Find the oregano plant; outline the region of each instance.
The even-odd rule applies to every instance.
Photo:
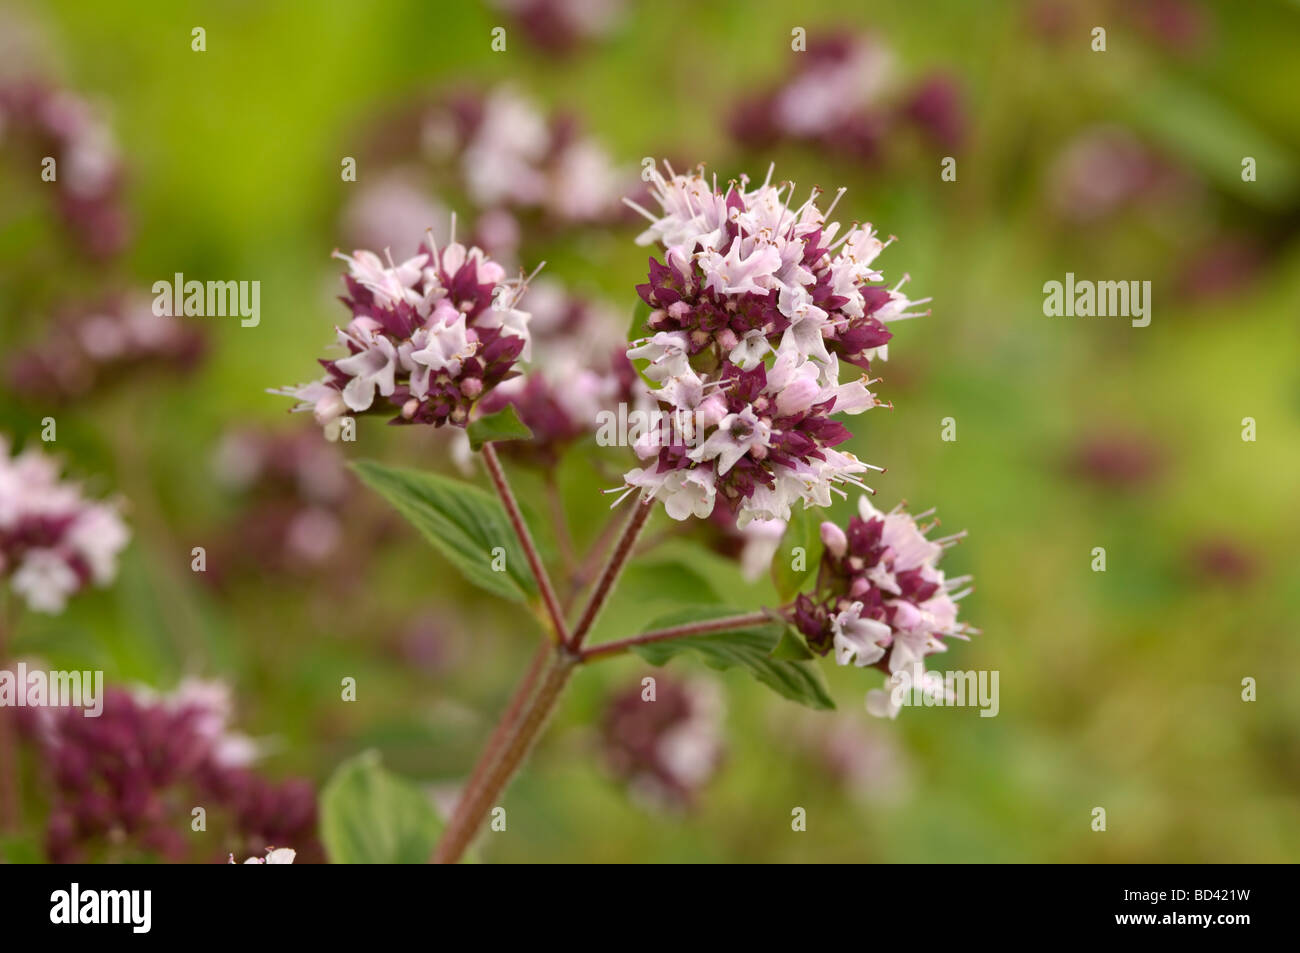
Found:
[[[412,850],[437,862],[459,862],[523,762],[569,684],[586,667],[630,652],[658,667],[686,654],[717,670],[740,669],[783,697],[813,709],[834,709],[818,659],[884,672],[888,681],[868,694],[867,709],[894,718],[907,691],[943,695],[943,680],[924,670],[924,658],[975,632],[957,617],[970,577],[948,578],[937,564],[962,534],[931,539],[932,514],[876,509],[866,479],[883,468],[840,448],[854,435],[843,420],[886,405],[873,391],[872,362],[886,359],[891,323],[920,315],[899,281],[890,287],[873,263],[888,244],[867,224],[844,228],[829,219],[844,190],[823,210],[815,187],[802,201],[794,183],[738,179],[723,186],[700,170],[681,175],[666,166],[646,169],[656,210],[634,206],[650,223],[637,242],[653,248],[624,351],[604,380],[547,369],[555,355],[534,354],[524,278],[513,279],[481,249],[426,237],[409,259],[360,251],[343,258],[350,320],[336,331],[340,354],[322,361],[322,379],[286,390],[335,440],[345,419],[386,413],[391,423],[463,429],[462,447],[480,462],[488,488],[436,473],[359,461],[354,470],[472,582],[493,596],[529,606],[541,628],[537,649],[443,825],[416,792],[366,755],[342,768],[323,799],[323,837],[335,860],[412,860]],[[779,605],[709,604],[678,609],[616,639],[592,644],[591,637],[629,562],[647,552],[642,531],[658,508],[676,525],[722,521],[739,532],[784,538],[771,567]],[[616,397],[627,404],[615,419],[632,428],[616,442],[636,457],[615,488],[610,525],[572,572],[553,576],[502,462],[531,450],[553,471],[551,443],[597,432],[597,416]],[[859,508],[845,526],[816,518],[816,511],[853,493]]]

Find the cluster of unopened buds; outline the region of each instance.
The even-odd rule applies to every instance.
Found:
[[[35,153],[54,160],[52,184],[56,190],[58,210],[80,247],[95,258],[109,257],[122,249],[127,239],[127,222],[120,195],[124,177],[118,147],[107,125],[88,102],[45,81],[27,80],[0,85],[0,140],[23,140]]]
[[[88,718],[78,707],[23,709],[22,731],[33,741],[54,787],[54,804],[47,823],[46,846],[52,862],[72,862],[103,851],[119,857],[133,849],[177,861],[193,854],[192,841],[187,838],[193,804],[205,806],[205,819],[224,842],[240,850],[261,850],[268,844],[293,843],[310,858],[320,859],[320,848],[315,839],[316,805],[313,787],[303,781],[269,782],[248,768],[259,754],[255,742],[230,730],[231,700],[228,689],[220,683],[188,680],[165,696],[146,690],[107,689],[99,717]],[[264,862],[285,863],[292,861],[293,851],[273,851]]]
[[[964,137],[965,119],[960,92],[955,82],[944,74],[932,74],[899,91],[893,54],[880,40],[845,32],[808,37],[806,50],[795,57],[796,66],[789,76],[772,89],[742,101],[733,110],[729,124],[733,134],[744,145],[762,149],[782,141],[813,143],[825,151],[870,160],[881,159],[902,126],[915,129],[942,148],[955,148]]]
[[[8,442],[0,436],[0,579],[8,579],[9,586],[34,612],[61,613],[69,597],[91,584],[106,585],[116,575],[117,557],[130,536],[115,503],[88,500],[78,485],[61,478],[59,462],[38,449],[30,448],[11,458]]]
[[[917,523],[932,515],[932,511],[914,517],[899,507],[887,513],[879,512],[865,495],[859,499],[859,514],[851,518],[846,530],[831,522],[822,522],[820,532],[824,548],[813,590],[797,597],[792,619],[811,650],[823,656],[834,650],[837,664],[878,668],[891,674],[917,671],[926,656],[946,650],[945,638],[967,638],[977,630],[957,620],[958,601],[970,592],[970,576],[947,578],[937,564],[945,549],[963,537],[965,532],[932,540],[927,535],[939,522]],[[886,691],[870,692],[867,709],[877,716],[895,717],[899,709]],[[925,678],[918,687],[927,691],[934,683]]]
[[[93,306],[80,306],[55,319],[46,335],[13,354],[7,363],[7,384],[22,398],[65,400],[84,397],[121,378],[151,370],[189,371],[199,362],[205,349],[205,339],[200,329],[154,313],[149,299],[140,295],[124,295]]]
[[[660,213],[641,210],[652,223],[638,241],[658,244],[665,260],[650,259],[649,281],[636,289],[649,309],[644,336],[627,351],[655,387],[652,395],[673,425],[655,429],[637,442],[636,451],[648,464],[625,474],[627,488],[661,500],[672,518],[708,517],[719,502],[733,512],[740,528],[752,520],[788,520],[792,504],[827,506],[843,484],[867,489],[860,475],[879,468],[835,448],[851,435],[832,415],[857,414],[880,405],[865,374],[892,336],[887,323],[918,314],[901,288],[907,278],[887,288],[872,263],[887,245],[869,226],[853,226],[843,232],[817,207],[818,189],[796,206],[794,184],[767,181],[752,190],[744,178],[721,191],[700,172],[684,175],[652,172]],[[841,382],[841,360],[857,371]]]
[[[517,375],[516,361],[529,359],[529,314],[516,306],[528,282],[521,279],[507,281],[504,269],[477,247],[468,248],[453,241],[439,249],[430,234],[415,256],[398,263],[367,251],[335,255],[348,263],[350,271],[343,279],[348,293],[342,300],[352,312],[352,320],[336,334],[344,356],[320,361],[327,375],[315,382],[274,392],[298,398],[301,410],[311,410],[331,440],[338,438],[345,416],[382,412],[385,406],[396,412],[391,423],[466,426],[476,403],[500,383]]]

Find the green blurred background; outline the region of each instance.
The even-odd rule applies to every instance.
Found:
[[[261,326],[209,318],[210,359],[184,381],[150,379],[59,410],[58,452],[97,489],[124,494],[135,535],[116,588],[80,599],[62,618],[25,618],[13,649],[68,667],[103,667],[110,681],[168,687],[187,673],[224,678],[238,695],[237,728],[273,742],[263,770],[324,780],[343,759],[373,746],[393,770],[436,789],[462,778],[530,655],[537,632],[528,618],[469,587],[409,529],[390,526],[350,571],[351,581],[249,571],[216,592],[189,572],[190,552],[231,519],[239,503],[213,481],[212,449],[231,426],[302,424],[263,388],[307,380],[343,311],[336,301],[341,210],[358,184],[340,181],[340,158],[365,155],[367,130],[381,114],[450,85],[486,88],[507,81],[544,106],[570,108],[623,165],[662,154],[760,178],[773,159],[781,177],[849,190],[836,212],[901,237],[878,262],[889,280],[911,273],[910,293],[933,296],[931,316],[897,325],[880,391],[896,407],[857,419],[852,450],[889,470],[875,482],[881,505],[937,506],[946,530],[970,530],[944,568],[977,576],[962,613],[984,633],[936,661],[938,667],[1000,671],[1001,711],[905,709],[894,724],[870,720],[862,700],[879,676],[824,664],[839,712],[806,713],[735,672],[723,676],[728,759],[689,812],[647,810],[602,769],[595,726],[608,696],[649,671],[631,658],[583,672],[507,801],[509,829],[482,840],[485,861],[1294,861],[1300,858],[1300,694],[1296,692],[1300,506],[1300,188],[1300,4],[1262,1],[1192,4],[1204,28],[1188,50],[1109,4],[735,2],[631,4],[614,33],[557,62],[512,33],[506,53],[488,45],[502,14],[477,3],[51,3],[20,11],[48,40],[47,73],[105,106],[123,151],[137,239],[122,261],[97,269],[78,264],[40,216],[0,216],[0,344],[25,341],[57,302],[112,284],[143,287],[173,274],[261,280]],[[729,140],[724,121],[733,102],[789,70],[794,26],[872,32],[893,49],[905,76],[942,67],[962,84],[968,128],[953,182],[940,181],[941,150],[902,142],[880,167],[796,145],[748,154]],[[1094,222],[1054,213],[1062,150],[1097,126],[1124,127],[1192,184]],[[773,598],[768,584],[746,585],[730,563],[669,546],[631,569],[596,638],[611,638],[676,604],[712,601],[751,608]],[[630,307],[646,256],[626,227],[540,242],[549,274]],[[1042,284],[1065,275],[1153,281],[1152,322],[1043,316]],[[347,454],[452,471],[440,436],[365,420]],[[560,464],[561,486],[582,540],[594,536],[607,512],[584,447]],[[827,767],[817,737],[842,729],[879,773],[853,784]],[[33,441],[43,412],[5,396],[0,431]],[[436,630],[440,664],[416,664],[402,633],[420,617]],[[1248,249],[1248,269],[1213,257],[1227,243]],[[357,489],[355,507],[382,522],[383,505]],[[523,495],[539,511],[538,479],[519,471]],[[357,702],[339,702],[341,677],[358,679]],[[1092,27],[1108,28],[1107,52],[1090,50]],[[790,831],[792,807],[808,809],[807,832]],[[1241,181],[1242,156],[1258,159],[1258,181]],[[207,29],[207,52],[190,51],[192,27]],[[1090,829],[1095,806],[1107,809],[1107,831]],[[1244,677],[1258,682],[1258,701],[1241,700]],[[1258,440],[1242,441],[1242,418],[1257,421]],[[957,440],[940,440],[943,418],[956,419]],[[1204,553],[1236,553],[1233,573]],[[1090,569],[1096,546],[1108,553],[1105,573]],[[630,459],[606,450],[612,472]]]

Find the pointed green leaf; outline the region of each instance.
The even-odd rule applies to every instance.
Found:
[[[796,507],[791,509],[791,517],[773,559],[771,570],[772,578],[780,598],[785,601],[793,598],[813,576],[821,557],[821,549],[818,514],[823,511]]]
[[[472,449],[478,452],[484,443],[525,439],[531,439],[533,435],[531,431],[519,418],[513,404],[507,404],[503,409],[492,414],[476,419],[469,424],[467,431]]]
[[[373,461],[361,461],[351,465],[364,483],[384,497],[473,583],[497,595],[521,602],[537,591],[525,557],[499,501],[478,487],[439,475],[410,469],[389,467]]]
[[[696,654],[710,667],[719,670],[741,668],[782,696],[814,709],[827,710],[836,708],[818,669],[808,662],[774,656],[779,647],[784,654],[791,651],[790,644],[783,643],[784,623],[774,620],[768,623],[736,630],[710,633],[635,646],[631,650],[653,665],[662,666],[676,656],[688,652]],[[737,614],[734,610],[714,606],[682,610],[656,620],[645,631],[650,631]]]
[[[321,837],[331,862],[357,864],[404,863],[427,863],[444,826],[429,797],[414,784],[383,769],[377,751],[367,751],[340,765],[321,792]]]

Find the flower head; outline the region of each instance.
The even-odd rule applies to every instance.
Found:
[[[156,370],[168,370],[179,373],[191,371],[206,351],[205,336],[199,328],[185,325],[168,316],[154,315],[149,298],[139,294],[126,294],[100,302],[73,306],[53,319],[46,334],[13,354],[6,363],[5,376],[10,388],[21,397],[36,401],[69,401],[97,393],[110,384]]]
[[[875,163],[893,158],[896,144],[913,131],[945,149],[955,148],[963,139],[966,120],[961,88],[953,79],[941,73],[928,73],[914,80],[904,78],[892,51],[876,37],[856,35],[846,29],[808,37],[806,52],[794,59],[794,68],[773,87],[745,98],[732,109],[729,124],[733,136],[747,147],[766,150],[778,142],[805,143],[824,153],[836,153]]]
[[[477,401],[501,382],[516,376],[516,362],[529,357],[529,314],[517,306],[527,282],[505,280],[505,270],[477,247],[468,248],[453,241],[439,250],[431,235],[413,257],[399,263],[367,251],[334,255],[348,263],[343,301],[353,314],[350,323],[335,331],[344,356],[320,362],[327,372],[325,378],[299,387],[272,391],[299,399],[298,410],[311,410],[330,438],[337,437],[343,417],[382,410],[385,402],[398,411],[391,422],[465,426]]]
[[[18,80],[0,84],[0,131],[29,145],[38,156],[48,156],[56,160],[57,176],[52,182],[59,213],[80,249],[90,257],[100,259],[111,257],[124,249],[129,237],[129,227],[121,196],[125,176],[117,140],[97,108],[85,99],[38,80]]]
[[[632,342],[628,358],[648,362],[643,375],[660,386],[651,395],[679,426],[635,446],[640,457],[654,463],[628,472],[624,481],[647,497],[662,498],[671,517],[707,516],[721,500],[743,526],[751,520],[788,520],[793,503],[825,506],[843,483],[865,488],[860,475],[875,468],[836,448],[852,435],[833,415],[859,413],[880,404],[860,371],[841,383],[841,361],[865,370],[891,336],[884,321],[913,316],[901,291],[883,287],[872,262],[885,246],[869,227],[852,227],[843,236],[816,205],[817,189],[801,206],[792,207],[794,185],[765,183],[752,190],[744,178],[721,192],[700,173],[652,177],[662,214],[644,213],[652,222],[639,241],[659,243],[665,262],[651,258],[649,282],[637,288],[650,310],[645,326],[649,336]]]
[[[931,541],[927,534],[938,522],[920,526],[916,518],[899,507],[885,514],[875,509],[867,497],[860,499],[859,512],[844,529],[830,522],[822,523],[823,554],[814,592],[800,596],[795,604],[794,622],[813,651],[824,655],[834,650],[838,665],[872,666],[894,674],[915,666],[930,654],[946,651],[946,638],[966,638],[977,630],[957,620],[958,601],[970,592],[968,576],[949,578],[936,566],[945,548],[955,543],[964,533]]]
[[[130,536],[115,504],[92,501],[84,497],[76,484],[60,479],[58,462],[34,448],[10,458],[8,443],[0,437],[0,579],[8,577],[10,586],[34,612],[60,613],[71,595],[90,585],[106,585],[116,575],[116,560]]]
[[[265,849],[268,844],[293,843],[310,860],[323,856],[315,835],[317,817],[314,789],[304,781],[269,782],[248,768],[257,753],[257,744],[231,730],[232,695],[224,684],[190,679],[165,695],[146,689],[130,691],[110,687],[105,693],[100,717],[85,718],[80,708],[35,708],[20,725],[34,743],[54,790],[46,834],[46,849],[53,862],[74,862],[130,850],[176,862],[189,858],[196,844],[185,836],[191,804],[205,804],[215,831],[218,815],[223,819],[219,842],[203,850],[214,859]],[[294,851],[281,848],[254,862],[292,863]]]
[[[721,730],[723,703],[714,683],[703,681],[679,682],[660,675],[655,681],[654,697],[647,698],[643,686],[639,683],[611,697],[604,713],[602,729],[603,754],[609,769],[641,799],[660,807],[687,807],[720,766],[724,752]]]
[[[689,356],[712,350],[731,361],[749,364],[783,341],[825,366],[833,355],[868,371],[870,359],[892,338],[887,322],[917,315],[908,308],[925,301],[912,301],[899,290],[906,279],[889,289],[872,263],[892,240],[882,241],[870,226],[853,226],[841,234],[839,223],[826,221],[835,203],[824,213],[817,207],[818,189],[796,207],[794,183],[771,184],[771,169],[764,183],[751,190],[744,176],[721,192],[698,171],[690,175],[653,176],[653,194],[663,209],[661,215],[642,210],[652,223],[637,241],[661,245],[665,261],[651,257],[648,281],[636,289],[651,310],[646,327],[651,332],[681,332]]]

